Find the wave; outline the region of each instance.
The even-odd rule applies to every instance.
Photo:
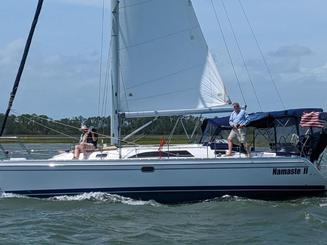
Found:
[[[160,206],[162,205],[158,203],[153,200],[145,201],[139,200],[135,200],[131,198],[125,197],[118,195],[100,192],[96,192],[84,193],[76,195],[66,195],[56,196],[48,198],[43,199],[39,198],[24,196],[26,195],[21,195],[10,193],[6,193],[2,192],[4,193],[0,193],[0,199],[5,198],[16,198],[31,199],[51,201],[89,201],[98,202],[119,203],[137,206],[147,205],[156,206]]]
[[[202,202],[225,202],[223,201],[227,202],[232,201],[232,202],[239,201],[263,201],[261,200],[251,199],[249,198],[241,197],[234,195],[235,196],[229,195],[223,195],[223,196],[210,199],[205,200]]]
[[[164,206],[164,204],[161,204],[153,200],[146,201],[133,199],[115,194],[111,194],[103,192],[96,192],[84,193],[76,195],[65,195],[55,196],[47,198],[43,198],[29,197],[29,196],[10,193],[0,192],[0,199],[32,199],[42,201],[88,201],[97,202],[118,203],[136,206],[142,206],[146,205],[155,206]],[[301,206],[318,206],[321,208],[327,208],[327,196],[323,197],[305,197],[291,200],[269,201],[262,200],[258,199],[254,199],[231,195],[224,195],[224,196],[208,199],[203,201],[187,203],[190,205],[204,203],[227,202],[246,202],[260,204],[272,204],[276,206],[284,205]]]
[[[11,198],[22,198],[26,199],[30,198],[30,197],[22,195],[10,193],[0,192],[0,199]]]
[[[69,195],[56,196],[49,198],[48,199],[48,200],[61,201],[86,201],[84,200],[92,201],[96,201],[114,203],[119,203],[131,205],[147,205],[156,206],[160,205],[160,204],[152,200],[147,201],[137,200],[131,198],[125,197],[119,195],[106,193],[102,192],[91,192],[89,193],[85,193],[77,195],[67,196]]]

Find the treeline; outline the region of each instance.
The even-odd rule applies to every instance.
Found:
[[[79,117],[64,118],[58,120],[54,120],[46,115],[28,114],[24,114],[20,115],[10,115],[7,122],[5,132],[5,136],[40,135],[66,135],[75,136],[80,134],[79,127],[83,124],[95,127],[99,133],[106,135],[110,135],[110,117],[91,117],[87,118]],[[143,130],[138,134],[157,135],[169,135],[174,127],[179,117],[162,117],[164,118],[159,118],[150,126]],[[122,135],[127,135],[154,118],[141,118],[139,119],[126,119],[122,125]],[[197,117],[189,116],[183,118],[183,124],[179,122],[176,127],[174,134],[179,135],[184,134],[183,125],[190,135],[194,129],[195,125],[199,125],[199,120]],[[0,124],[2,125],[4,118],[4,114],[0,114]],[[199,127],[197,129],[197,134],[201,133]]]

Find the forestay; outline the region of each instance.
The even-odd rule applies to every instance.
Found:
[[[212,56],[209,51],[190,0],[122,0],[120,4],[120,80],[120,94],[119,111],[127,117],[141,117],[159,115],[179,115],[187,113],[198,113],[213,112],[225,110],[229,100],[223,83]]]

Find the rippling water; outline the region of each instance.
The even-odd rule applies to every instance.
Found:
[[[291,244],[327,244],[327,197],[319,198],[304,198],[291,201],[275,202],[260,201],[227,196],[217,199],[195,204],[173,205],[162,205],[152,201],[144,202],[102,193],[90,193],[71,197],[63,196],[46,199],[39,199],[7,194],[1,194],[0,199],[0,244],[33,244],[48,243],[85,244]],[[51,145],[51,151],[68,146],[58,145]],[[42,149],[36,145],[32,145],[36,149]],[[323,165],[327,164],[324,158]]]

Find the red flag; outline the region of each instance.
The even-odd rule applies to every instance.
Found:
[[[159,156],[161,160],[162,154],[162,149],[165,144],[166,144],[166,141],[163,136],[160,140],[160,144],[158,149],[159,153]]]
[[[318,118],[320,117],[319,116],[320,112],[309,112],[307,113],[303,113],[302,118],[301,116],[300,126],[303,127],[311,127],[324,128],[324,122]]]
[[[165,139],[164,138],[163,136],[160,140],[160,143],[158,151],[161,151],[163,147],[166,143]]]

